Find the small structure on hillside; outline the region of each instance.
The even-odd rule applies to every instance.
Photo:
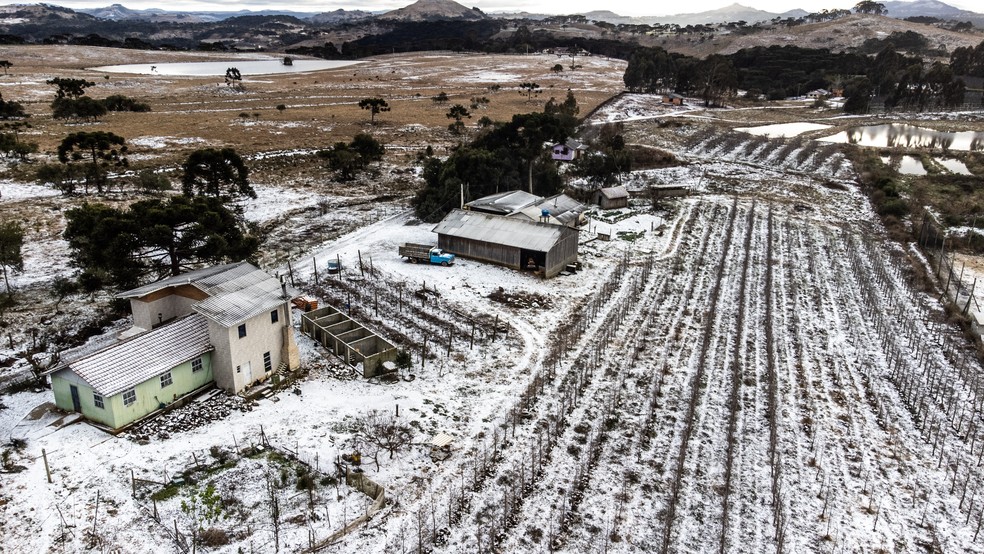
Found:
[[[832,96],[832,92],[825,89],[816,89],[806,93],[806,97],[813,100],[825,98]]]
[[[58,408],[82,413],[87,419],[117,430],[191,394],[215,384],[230,393],[237,393],[267,378],[280,368],[298,368],[299,358],[290,321],[291,294],[279,280],[245,261],[196,270],[124,292],[118,297],[129,299],[134,325],[109,344],[93,351],[77,350],[64,353],[63,363],[50,372],[51,385]]]
[[[432,438],[430,444],[431,448],[430,453],[430,457],[434,462],[443,461],[450,457],[452,446],[454,439],[450,435],[443,433],[439,433]]]
[[[537,222],[523,218],[499,216],[462,210],[452,210],[433,230],[438,236],[438,243],[441,248],[458,256],[502,265],[516,269],[541,273],[545,277],[553,277],[578,260],[578,231],[570,227]]]
[[[621,186],[611,187],[598,189],[592,195],[592,202],[603,209],[613,209],[624,208],[628,206],[629,194],[625,187]]]
[[[684,96],[674,93],[668,93],[663,95],[662,99],[662,103],[680,106],[684,104],[685,100]]]
[[[386,372],[385,363],[395,360],[398,352],[395,346],[357,322],[333,306],[326,306],[301,315],[301,331],[341,358],[344,362],[352,367],[356,367],[361,364],[364,378],[370,378]]]
[[[588,150],[587,146],[580,142],[573,139],[569,139],[564,142],[555,144],[551,146],[551,158],[558,161],[573,161]]]

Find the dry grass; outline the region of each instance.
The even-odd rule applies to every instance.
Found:
[[[404,54],[372,58],[342,69],[299,74],[244,77],[245,92],[232,91],[220,77],[176,77],[111,74],[84,69],[93,66],[127,63],[159,63],[177,61],[229,60],[229,55],[197,53],[154,52],[60,46],[19,46],[0,48],[0,56],[13,62],[11,75],[0,77],[0,89],[5,99],[21,101],[32,115],[30,140],[38,142],[43,152],[52,153],[65,135],[78,130],[101,130],[113,132],[130,140],[141,137],[169,137],[167,149],[129,146],[137,163],[174,163],[201,146],[232,146],[245,155],[271,151],[322,148],[367,130],[394,148],[422,148],[429,144],[452,144],[458,140],[446,132],[448,107],[456,103],[468,106],[472,97],[485,96],[491,100],[487,108],[473,111],[470,127],[483,115],[495,120],[508,120],[514,114],[540,110],[551,96],[562,100],[571,87],[584,114],[622,88],[623,61],[585,57],[582,70],[551,73],[556,57],[433,53]],[[119,93],[151,104],[152,113],[113,113],[90,125],[51,120],[49,105],[55,89],[43,82],[53,77],[85,78],[96,83],[87,93],[95,99]],[[392,110],[377,115],[376,125],[369,125],[370,114],[357,106],[359,99],[378,96],[387,100]],[[537,81],[544,91],[530,103],[518,91],[518,84],[524,81]],[[449,103],[437,104],[431,98],[443,90],[451,97]],[[502,87],[496,94],[487,89],[496,83]]]

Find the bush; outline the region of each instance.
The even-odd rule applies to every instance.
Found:
[[[880,216],[892,216],[897,218],[901,218],[905,216],[909,213],[909,208],[907,204],[904,200],[897,198],[887,198],[883,204],[879,207],[878,212]]]
[[[298,476],[297,480],[296,485],[297,490],[314,490],[316,487],[316,483],[315,478],[312,474],[308,473],[304,473]]]
[[[230,538],[226,531],[219,528],[211,527],[200,532],[198,538],[200,543],[205,546],[212,547],[216,547],[226,545],[230,543]]]
[[[100,101],[107,111],[127,112],[151,112],[149,104],[143,103],[122,95],[112,95]]]

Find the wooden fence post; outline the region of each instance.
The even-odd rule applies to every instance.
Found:
[[[50,468],[46,454],[46,450],[42,447],[42,455],[47,478],[49,484],[53,482],[51,475]]]

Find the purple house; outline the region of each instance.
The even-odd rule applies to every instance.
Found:
[[[552,146],[552,159],[560,161],[571,161],[575,159],[588,149],[587,147],[581,143],[572,139],[570,139],[563,143],[557,143]]]

